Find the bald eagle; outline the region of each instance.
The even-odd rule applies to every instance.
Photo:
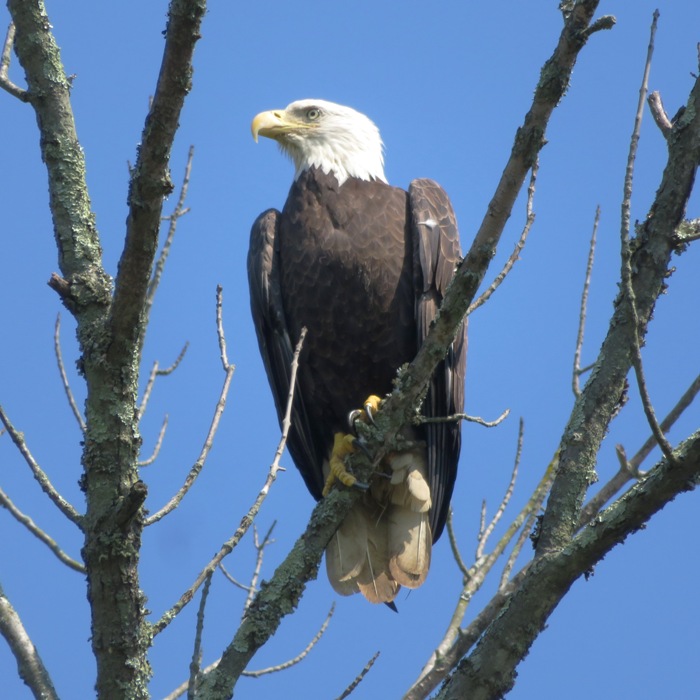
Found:
[[[259,216],[252,227],[248,263],[252,312],[260,348],[280,422],[284,413],[290,386],[290,364],[303,326],[308,329],[300,359],[288,448],[313,497],[320,500],[334,461],[341,463],[351,441],[347,418],[371,396],[389,394],[398,369],[413,359],[429,328],[461,256],[456,221],[450,201],[441,187],[427,178],[411,181],[407,192],[387,184],[383,165],[383,146],[378,129],[369,118],[350,108],[325,101],[308,99],[291,103],[286,109],[261,112],[252,121],[252,135],[273,138],[295,164],[294,180],[282,212],[270,208]],[[327,572],[333,588],[343,596],[361,592],[369,601],[392,603],[401,586],[420,587],[428,573],[432,545],[442,533],[456,476],[461,440],[458,421],[404,427],[410,448],[387,457],[369,487],[341,525],[326,551]],[[462,330],[434,374],[422,410],[429,418],[463,411],[466,340]]]

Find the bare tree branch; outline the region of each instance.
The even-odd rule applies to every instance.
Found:
[[[27,91],[14,84],[9,78],[8,74],[15,34],[15,27],[14,22],[11,22],[8,27],[0,60],[0,86],[10,94],[24,102],[30,101]]]
[[[153,625],[152,630],[153,637],[166,628],[192,598],[205,579],[235,547],[251,526],[272,485],[276,479],[277,473],[280,469],[279,460],[284,450],[291,421],[289,420],[294,395],[299,357],[305,336],[305,329],[303,329],[295,350],[291,368],[290,389],[281,438],[273,462],[269,468],[266,480],[247,514],[242,518],[238,528],[231,538],[223,544],[219,551],[200,573],[190,587],[171,608],[162,615],[158,622]],[[222,333],[220,333],[220,344],[222,364],[226,367],[232,367],[228,362],[225,342]],[[222,328],[219,315],[219,327]],[[349,499],[347,508],[352,503]],[[330,540],[332,532],[327,536]]]
[[[525,245],[528,235],[535,220],[535,215],[533,208],[536,178],[539,168],[539,160],[537,155],[534,164],[531,170],[531,175],[528,190],[528,194],[526,202],[526,222],[521,233],[521,235],[504,267],[491,284],[469,307],[467,311],[467,316],[484,304],[492,295],[500,285],[518,260],[521,253]]]
[[[540,80],[535,90],[532,107],[526,115],[522,126],[518,129],[512,151],[483,221],[470,248],[445,295],[440,311],[425,340],[407,371],[400,373],[394,390],[378,415],[378,425],[384,436],[381,448],[375,456],[375,462],[389,448],[398,430],[410,420],[439,361],[445,356],[491,260],[495,254],[502,232],[528,171],[534,167],[538,153],[544,144],[544,135],[550,116],[566,91],[574,64],[588,37],[585,32],[598,4],[598,0],[585,0],[576,4],[565,25],[553,54],[543,67]],[[363,458],[359,456],[353,460],[353,468]]]
[[[11,604],[0,584],[0,633],[6,640],[17,663],[19,676],[33,693],[34,697],[44,700],[58,700],[52,681],[42,661],[36,648],[26,631],[19,616]]]
[[[157,458],[160,451],[168,424],[169,417],[167,413],[164,417],[152,454],[146,460],[139,460],[138,466],[141,467],[151,466]]]
[[[453,556],[462,575],[464,580],[468,579],[471,575],[469,570],[461,554],[461,553],[454,529],[453,514],[452,506],[449,507],[446,522],[446,527]],[[482,530],[480,527],[480,534]]]
[[[0,406],[0,420],[4,425],[10,437],[34,475],[41,488],[64,515],[72,522],[82,528],[82,517],[77,511],[55,488],[46,474],[37,463],[26,444],[23,433],[17,431],[10,421],[1,405]]]
[[[357,687],[364,678],[376,661],[380,654],[379,650],[368,662],[361,672],[336,700],[345,700]]]
[[[461,421],[461,420],[478,424],[484,427],[491,428],[500,425],[509,415],[511,409],[505,409],[502,414],[492,421],[488,421],[478,416],[472,416],[465,413],[458,413],[447,416],[440,416],[430,417],[419,414],[415,416],[413,422],[417,425],[431,423],[443,423]]]
[[[647,99],[653,119],[665,138],[668,138],[672,129],[672,124],[665,111],[660,93],[657,91],[653,91]]]
[[[575,404],[560,447],[560,468],[549,498],[537,551],[538,555],[566,547],[575,529],[587,487],[596,480],[595,471],[598,451],[611,419],[624,395],[626,379],[632,363],[634,337],[630,330],[634,325],[623,287],[619,292],[607,334],[590,377]],[[667,165],[649,214],[639,228],[631,258],[632,280],[638,318],[637,333],[640,340],[644,337],[657,299],[666,285],[671,256],[675,249],[676,230],[683,216],[700,158],[700,81],[696,81],[690,94],[685,117],[674,126],[674,138],[669,141]]]
[[[86,424],[74,398],[66,372],[63,361],[60,343],[60,332],[61,322],[59,313],[56,318],[54,334],[54,348],[58,366],[59,372],[67,399],[72,412],[76,419],[81,430],[84,433],[86,429]]]
[[[172,245],[179,220],[190,211],[185,205],[189,184],[194,153],[194,146],[190,145],[183,179],[178,200],[172,213],[163,219],[169,222],[168,231],[162,249],[155,263],[152,276],[148,284],[144,309],[144,317],[143,328],[147,329],[151,311],[154,301],[156,292],[162,278],[163,273]],[[143,344],[143,335],[141,341]]]
[[[557,464],[556,456],[548,466],[538,485],[524,506],[495,546],[487,555],[477,553],[474,563],[465,573],[463,587],[443,637],[422,670],[418,678],[404,696],[404,700],[415,700],[425,697],[443,681],[463,655],[467,653],[493,619],[497,616],[508,595],[516,588],[515,581],[521,581],[525,575],[522,570],[510,583],[504,580],[524,542],[533,519],[540,509],[554,478]],[[497,593],[465,631],[461,626],[473,597],[481,588],[488,575],[517,533],[519,533],[513,553],[507,560]],[[479,538],[484,540],[484,527],[482,522]],[[464,571],[463,562],[460,567]]]
[[[479,540],[476,552],[476,557],[477,561],[482,558],[484,548],[490,536],[503,515],[512,496],[517,478],[522,453],[524,430],[524,423],[522,417],[519,422],[519,426],[516,453],[509,483],[503,498],[496,512],[486,528],[480,534]]]
[[[574,355],[574,363],[572,379],[572,385],[574,396],[580,395],[580,386],[579,381],[581,374],[586,370],[581,368],[580,364],[584,335],[587,310],[588,295],[592,273],[596,243],[597,232],[600,219],[600,206],[597,206],[594,221],[590,244],[583,290],[582,293],[576,347]]]
[[[502,605],[472,654],[463,660],[436,697],[440,700],[455,700],[467,697],[471,700],[485,700],[505,694],[513,685],[515,667],[527,652],[532,640],[540,631],[545,621],[576,579],[588,571],[616,545],[625,540],[627,536],[643,527],[644,523],[680,493],[691,490],[700,477],[700,432],[696,432],[674,451],[674,463],[664,459],[651,470],[648,475],[581,531],[567,546],[556,552],[548,552],[531,562],[518,587],[509,595],[504,597]]]
[[[598,491],[582,509],[577,526],[577,531],[589,522],[622,487],[639,473],[639,468],[651,452],[658,444],[653,433],[638,451],[629,461],[625,458],[620,470]],[[668,432],[677,420],[692,402],[700,390],[700,375],[698,375],[684,393],[677,403],[661,423],[661,428],[664,433]]]
[[[38,527],[31,517],[22,512],[2,489],[0,489],[0,506],[6,508],[11,515],[19,522],[23,525],[36,537],[46,545],[59,560],[70,568],[81,573],[85,573],[85,567],[79,562],[67,555],[59,546],[54,539],[49,536],[45,531]]]
[[[206,603],[208,596],[212,578],[212,572],[210,572],[205,579],[198,611],[193,653],[192,660],[190,664],[190,676],[187,685],[188,700],[194,700],[197,686],[201,673],[201,646],[204,622]]]
[[[118,338],[130,339],[140,347],[143,341],[139,315],[148,310],[160,276],[150,277],[157,247],[163,202],[173,189],[169,171],[170,153],[184,100],[191,88],[193,54],[195,45],[200,36],[200,26],[206,7],[205,0],[173,0],[170,6],[168,28],[161,70],[150,110],[146,120],[128,198],[129,211],[125,244],[116,281],[111,320],[112,333]],[[188,178],[192,150],[185,173]],[[165,250],[161,257],[164,264],[167,254]],[[186,181],[182,189],[186,193]]]
[[[248,589],[248,593],[243,610],[243,616],[245,615],[257,591],[257,586],[262,566],[265,548],[274,541],[270,538],[276,524],[274,520],[261,542],[258,538],[257,528],[254,527],[254,544],[256,551],[256,562]]]
[[[149,526],[163,518],[177,507],[195,482],[202,470],[213,445],[214,441],[226,403],[227,398],[235,369],[235,365],[228,363],[222,317],[222,287],[217,286],[216,317],[217,331],[225,376],[221,391],[207,435],[199,455],[189,472],[182,486],[166,505],[144,520],[144,525]],[[184,352],[183,352],[170,370],[176,367]]]
[[[335,611],[335,603],[333,603],[321,627],[316,634],[303,651],[292,659],[280,664],[263,669],[252,671],[244,671],[242,675],[248,677],[256,677],[284,670],[302,661],[308,654],[314,646],[318,643],[325,632]]]
[[[147,407],[156,378],[160,376],[167,376],[175,371],[184,358],[189,346],[189,342],[186,342],[175,361],[168,367],[164,369],[160,368],[159,362],[156,360],[153,365],[138,409],[138,420],[141,420]]]
[[[314,637],[300,654],[293,658],[281,664],[255,671],[245,671],[242,675],[249,677],[257,677],[284,670],[302,661],[319,641],[325,632],[329,624],[335,610],[335,604],[333,604],[321,627]],[[163,700],[176,700],[188,690],[189,681],[185,681],[179,686],[165,697]],[[209,673],[216,668],[221,659],[218,659],[202,670],[200,675]]]
[[[642,365],[639,332],[639,320],[637,312],[635,292],[632,283],[632,255],[630,239],[630,212],[634,166],[638,144],[654,45],[654,40],[659,14],[657,9],[653,14],[648,50],[633,131],[631,139],[625,177],[624,194],[622,204],[621,245],[622,269],[621,277],[632,322],[632,364],[634,368],[644,411],[650,426],[663,452],[668,459],[672,460],[672,448],[659,427],[647,388]]]
[[[679,225],[676,233],[681,245],[684,245],[694,241],[700,239],[700,218],[695,218],[697,219],[682,221]]]
[[[191,85],[192,57],[206,7],[205,0],[174,0],[170,2],[162,63],[153,101],[145,124],[129,191],[126,240],[112,295],[112,283],[102,264],[100,243],[86,183],[84,155],[77,138],[70,98],[70,81],[66,75],[42,0],[8,0],[8,8],[16,27],[15,48],[27,80],[29,100],[37,115],[42,157],[48,169],[50,201],[61,274],[52,278],[65,306],[76,316],[82,371],[87,383],[86,429],[82,459],[87,510],[84,520],[85,544],[82,551],[88,574],[88,596],[92,613],[91,642],[97,665],[96,693],[101,697],[119,697],[127,686],[132,689],[132,700],[146,699],[150,670],[145,653],[151,642],[145,622],[145,599],[139,585],[138,562],[143,522],[144,483],[139,480],[137,461],[141,442],[135,418],[141,350],[143,312],[157,245],[163,201],[170,191],[169,158],[182,107]]]

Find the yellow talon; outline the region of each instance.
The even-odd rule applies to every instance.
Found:
[[[345,467],[344,458],[355,451],[353,443],[355,438],[351,435],[338,432],[334,436],[334,441],[332,453],[329,461],[330,471],[325,483],[323,491],[323,497],[327,496],[334,482],[337,480],[347,486],[352,486],[357,482],[357,478],[353,475],[349,473]]]

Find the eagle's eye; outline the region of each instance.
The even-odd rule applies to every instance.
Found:
[[[321,112],[320,109],[314,107],[307,110],[306,116],[308,120],[313,121],[317,120],[320,116]]]

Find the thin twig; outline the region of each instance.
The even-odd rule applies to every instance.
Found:
[[[27,91],[14,84],[9,78],[8,74],[15,34],[15,23],[11,22],[8,27],[0,60],[0,86],[9,93],[24,102],[29,102],[29,95]]]
[[[335,603],[333,603],[329,612],[321,627],[314,637],[304,650],[298,655],[289,661],[268,668],[255,671],[244,671],[242,675],[253,677],[258,677],[266,674],[284,670],[298,663],[304,659],[309,652],[318,642],[325,632],[334,613],[335,609]],[[162,699],[165,700],[176,700],[188,690],[188,681],[185,681],[170,693]],[[211,672],[218,666],[220,659],[218,659],[200,671],[200,678]]]
[[[189,472],[182,486],[166,505],[144,521],[144,526],[149,526],[163,518],[177,507],[195,482],[202,470],[212,447],[226,403],[232,378],[235,371],[235,365],[228,362],[222,316],[222,288],[219,284],[217,288],[216,311],[216,324],[223,368],[226,373],[220,394],[208,432],[199,455]]]
[[[247,592],[252,588],[248,585],[240,582],[227,570],[221,561],[218,566],[219,569],[227,580],[232,584],[237,587]]]
[[[251,671],[243,671],[242,675],[250,677],[259,677],[268,674],[284,670],[302,661],[319,641],[325,632],[335,611],[335,603],[333,603],[320,629],[302,652],[292,659],[280,664],[263,669]]]
[[[147,320],[153,304],[155,295],[161,279],[170,251],[179,219],[188,213],[190,209],[184,206],[189,186],[191,170],[194,153],[194,146],[190,145],[183,179],[178,200],[172,213],[161,219],[169,221],[169,228],[160,254],[154,265],[153,274],[148,286],[144,309]]]
[[[590,243],[583,289],[581,299],[578,330],[574,358],[574,363],[572,379],[573,394],[577,397],[580,393],[580,377],[583,372],[581,368],[580,364],[585,328],[589,290],[592,273],[596,243],[597,234],[600,218],[600,206],[598,205],[596,209]]]
[[[448,509],[446,521],[446,526],[449,540],[454,559],[463,576],[464,581],[465,580],[470,577],[470,573],[461,554],[454,529],[453,518],[453,511],[451,505]]]
[[[137,463],[139,467],[144,467],[149,466],[156,460],[161,448],[166,430],[168,425],[169,418],[168,414],[165,414],[154,449],[150,457]]]
[[[483,499],[481,505],[479,521],[479,526],[477,536],[477,552],[479,551],[485,530],[486,526],[486,501],[487,500]],[[479,555],[475,554],[475,559],[478,560],[478,556]]]
[[[40,467],[32,455],[25,442],[23,433],[16,430],[10,421],[1,405],[0,406],[0,418],[12,440],[22,455],[37,481],[42,489],[63,514],[71,521],[80,527],[82,523],[82,517],[72,505],[65,499],[60,494],[54,487],[46,474]]]
[[[11,515],[49,548],[59,560],[75,571],[85,574],[85,568],[83,564],[75,560],[65,553],[59,546],[54,539],[49,536],[46,532],[37,526],[33,519],[24,513],[18,508],[4,491],[0,487],[0,506],[6,508]]]
[[[138,420],[141,420],[144,414],[152,392],[156,377],[167,376],[175,371],[184,358],[189,346],[189,340],[184,345],[174,362],[167,368],[160,368],[159,362],[156,360],[153,365],[146,385],[138,411]]]
[[[197,615],[196,629],[192,659],[190,665],[190,675],[187,686],[188,700],[195,700],[196,694],[196,690],[201,671],[201,646],[204,622],[206,604],[211,584],[212,574],[210,573],[206,578],[203,586],[199,609]]]
[[[216,568],[219,564],[235,547],[250,527],[277,476],[277,472],[283,468],[279,466],[279,460],[286,444],[288,432],[291,422],[289,418],[295,390],[299,357],[307,330],[303,329],[296,347],[291,367],[290,389],[282,434],[274,460],[270,467],[265,481],[249,511],[241,520],[238,528],[231,538],[225,542],[217,553],[196,578],[192,585],[185,591],[177,602],[153,625],[152,632],[154,636],[164,630],[190,601],[208,574]],[[224,367],[233,367],[227,361],[225,342],[221,342],[220,346]]]
[[[19,616],[6,596],[0,584],[0,633],[5,639],[17,663],[19,675],[32,692],[35,698],[40,698],[44,700],[59,700],[49,674],[40,657]]]
[[[519,258],[521,252],[526,242],[527,238],[535,219],[535,215],[533,209],[535,186],[539,165],[538,155],[531,170],[531,175],[527,191],[526,210],[526,221],[518,241],[500,273],[496,277],[489,287],[470,305],[467,311],[467,316],[475,310],[486,302],[500,285]]]
[[[537,512],[531,512],[524,524],[516,541],[511,552],[509,553],[508,558],[502,572],[498,588],[498,592],[504,592],[509,582],[511,573],[517,559],[521,552],[523,547],[531,534],[537,517]]]
[[[256,561],[243,611],[243,616],[245,615],[249,607],[252,602],[257,591],[257,585],[262,567],[265,548],[274,542],[271,537],[273,531],[277,521],[275,519],[261,542],[259,542],[257,530],[254,524],[254,544],[256,551]]]
[[[56,318],[54,334],[54,345],[55,355],[57,360],[59,372],[69,405],[77,421],[82,432],[84,433],[86,429],[86,425],[82,415],[78,407],[71,389],[69,381],[65,370],[60,343],[60,338],[61,318],[59,313]]]
[[[630,146],[624,182],[624,191],[621,209],[621,235],[622,281],[631,316],[632,338],[631,356],[644,411],[652,431],[663,453],[670,462],[674,460],[672,447],[666,438],[657,421],[651,400],[647,388],[642,363],[639,334],[639,320],[636,305],[636,299],[632,281],[630,234],[630,214],[634,166],[639,138],[650,69],[654,46],[654,40],[659,12],[654,10],[650,33],[650,37],[642,82],[640,87],[638,104]]]
[[[465,413],[458,413],[447,416],[441,416],[429,417],[421,414],[417,414],[412,422],[417,425],[428,423],[442,423],[462,421],[472,422],[488,428],[496,427],[506,419],[510,413],[510,409],[505,409],[499,417],[492,421],[488,421],[478,416],[472,416]]]
[[[376,661],[380,654],[379,650],[368,662],[363,669],[353,681],[336,700],[345,700],[354,690],[364,678]]]
[[[271,468],[275,473],[280,468],[279,463],[285,448],[289,431],[291,427],[291,416],[299,361],[299,357],[307,332],[307,327],[302,327],[299,340],[296,346],[291,366],[290,377],[290,386],[285,413],[282,423],[282,433]]]
[[[505,494],[495,514],[488,525],[481,534],[476,552],[476,560],[478,561],[482,558],[484,548],[490,536],[503,515],[512,496],[517,478],[521,459],[524,433],[524,423],[522,417],[519,422],[519,428],[515,458],[510,480]]]
[[[653,433],[630,460],[626,460],[619,470],[590,500],[582,509],[577,525],[577,530],[586,525],[627,482],[638,474],[641,465],[658,443]],[[700,391],[700,375],[698,375],[661,423],[661,430],[665,433],[669,431],[676,421],[688,407]]]
[[[182,683],[176,688],[163,698],[163,700],[176,700],[188,691],[189,679]],[[218,659],[207,666],[200,671],[200,678],[204,676],[216,668],[220,660]]]
[[[500,609],[496,601],[503,601],[505,594],[513,591],[521,577],[521,571],[512,580],[501,586],[499,592],[466,630],[462,630],[461,626],[472,598],[480,589],[498,559],[518,532],[520,533],[515,546],[520,549],[524,540],[523,532],[529,532],[529,524],[540,509],[553,481],[558,459],[556,454],[528,501],[510,525],[491,552],[476,558],[471,568],[466,571],[463,588],[458,598],[452,615],[442,639],[423,668],[419,676],[404,697],[409,698],[424,698],[446,676],[454,665],[445,663],[445,658],[454,656],[453,650],[458,646],[465,651],[459,654],[460,658],[476,640],[478,636],[464,649],[465,639],[470,639],[474,624],[479,620],[481,625],[487,618],[491,621]],[[485,528],[482,515],[482,522],[480,528],[480,539]],[[513,565],[510,558],[506,564],[506,569]]]

